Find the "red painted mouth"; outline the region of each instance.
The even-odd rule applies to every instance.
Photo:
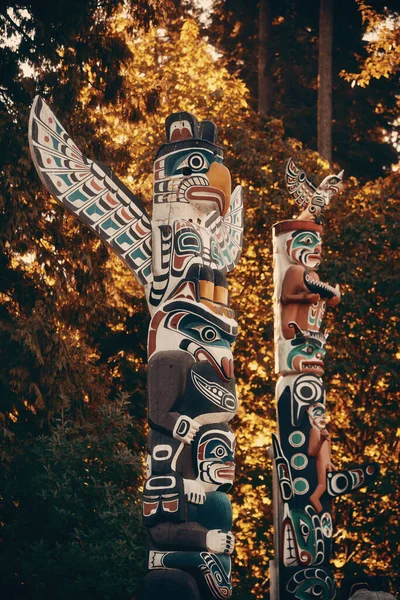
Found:
[[[324,363],[321,361],[317,361],[313,362],[309,361],[308,362],[302,361],[300,364],[300,371],[304,373],[313,373],[319,375],[323,374],[324,372]]]
[[[317,360],[313,361],[302,361],[301,364],[301,368],[324,368],[324,364],[323,361]]]
[[[321,255],[319,254],[309,254],[306,256],[307,262],[311,260],[319,262],[321,261]]]
[[[188,201],[207,202],[214,202],[217,206],[220,214],[223,214],[225,203],[225,193],[221,190],[215,187],[209,186],[197,186],[195,185],[188,188],[185,195]]]
[[[216,474],[218,478],[223,479],[229,480],[233,480],[235,475],[235,466],[225,466],[218,469],[217,468]]]

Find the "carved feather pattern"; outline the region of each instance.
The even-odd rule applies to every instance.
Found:
[[[312,182],[307,177],[305,172],[297,167],[292,158],[290,158],[286,164],[285,179],[287,188],[290,195],[300,207],[305,208],[311,201],[316,189]]]
[[[32,106],[29,125],[29,141],[31,153],[35,166],[44,185],[57,201],[75,215],[104,241],[124,262],[142,285],[152,281],[151,257],[151,223],[142,203],[111,171],[100,163],[89,159],[82,154],[44,101],[37,95]]]
[[[240,258],[243,242],[243,198],[241,186],[237,186],[233,192],[231,198],[230,206],[226,215],[222,216],[217,212],[212,213],[207,220],[205,224],[206,228],[209,228],[212,234],[212,240],[217,241],[217,247],[214,252],[211,247],[211,260],[217,262],[219,269],[223,272],[229,272],[233,270]],[[218,253],[218,259],[214,258]]]

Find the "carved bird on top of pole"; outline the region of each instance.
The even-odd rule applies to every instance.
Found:
[[[303,210],[301,214],[296,218],[299,220],[306,220],[314,219],[317,224],[321,223],[321,215],[327,207],[332,197],[340,191],[341,191],[344,171],[343,170],[337,175],[328,175],[317,188],[307,177],[305,172],[297,167],[292,158],[290,158],[287,163],[286,167],[285,178],[287,188],[290,195]]]

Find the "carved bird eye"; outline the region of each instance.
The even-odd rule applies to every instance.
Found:
[[[197,325],[199,326],[192,326],[192,330],[197,332],[200,338],[203,342],[211,343],[215,341],[220,341],[221,338],[216,329],[210,326]]]
[[[208,166],[207,165],[205,158],[200,154],[198,153],[194,153],[189,156],[188,160],[188,164],[192,171],[198,171],[203,169]]]
[[[200,336],[203,341],[210,342],[214,341],[219,337],[216,331],[211,327],[204,327],[200,332]]]
[[[300,530],[301,534],[306,542],[307,542],[310,532],[310,528],[309,527],[304,521],[300,519],[299,522]]]

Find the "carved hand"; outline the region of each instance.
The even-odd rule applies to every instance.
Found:
[[[217,553],[232,554],[234,549],[235,541],[235,537],[232,532],[224,533],[220,530],[210,530],[207,534],[206,538],[206,542],[207,548],[210,552]]]
[[[191,444],[196,434],[200,428],[200,425],[194,420],[187,416],[183,415],[177,419],[172,434],[174,438],[187,444]]]
[[[196,504],[204,504],[206,498],[206,494],[202,485],[198,482],[194,480],[184,479],[184,492],[186,497],[189,502]]]
[[[334,288],[336,293],[333,297],[327,300],[327,305],[331,307],[334,307],[338,305],[341,299],[340,287],[339,284],[336,284],[335,288]]]

